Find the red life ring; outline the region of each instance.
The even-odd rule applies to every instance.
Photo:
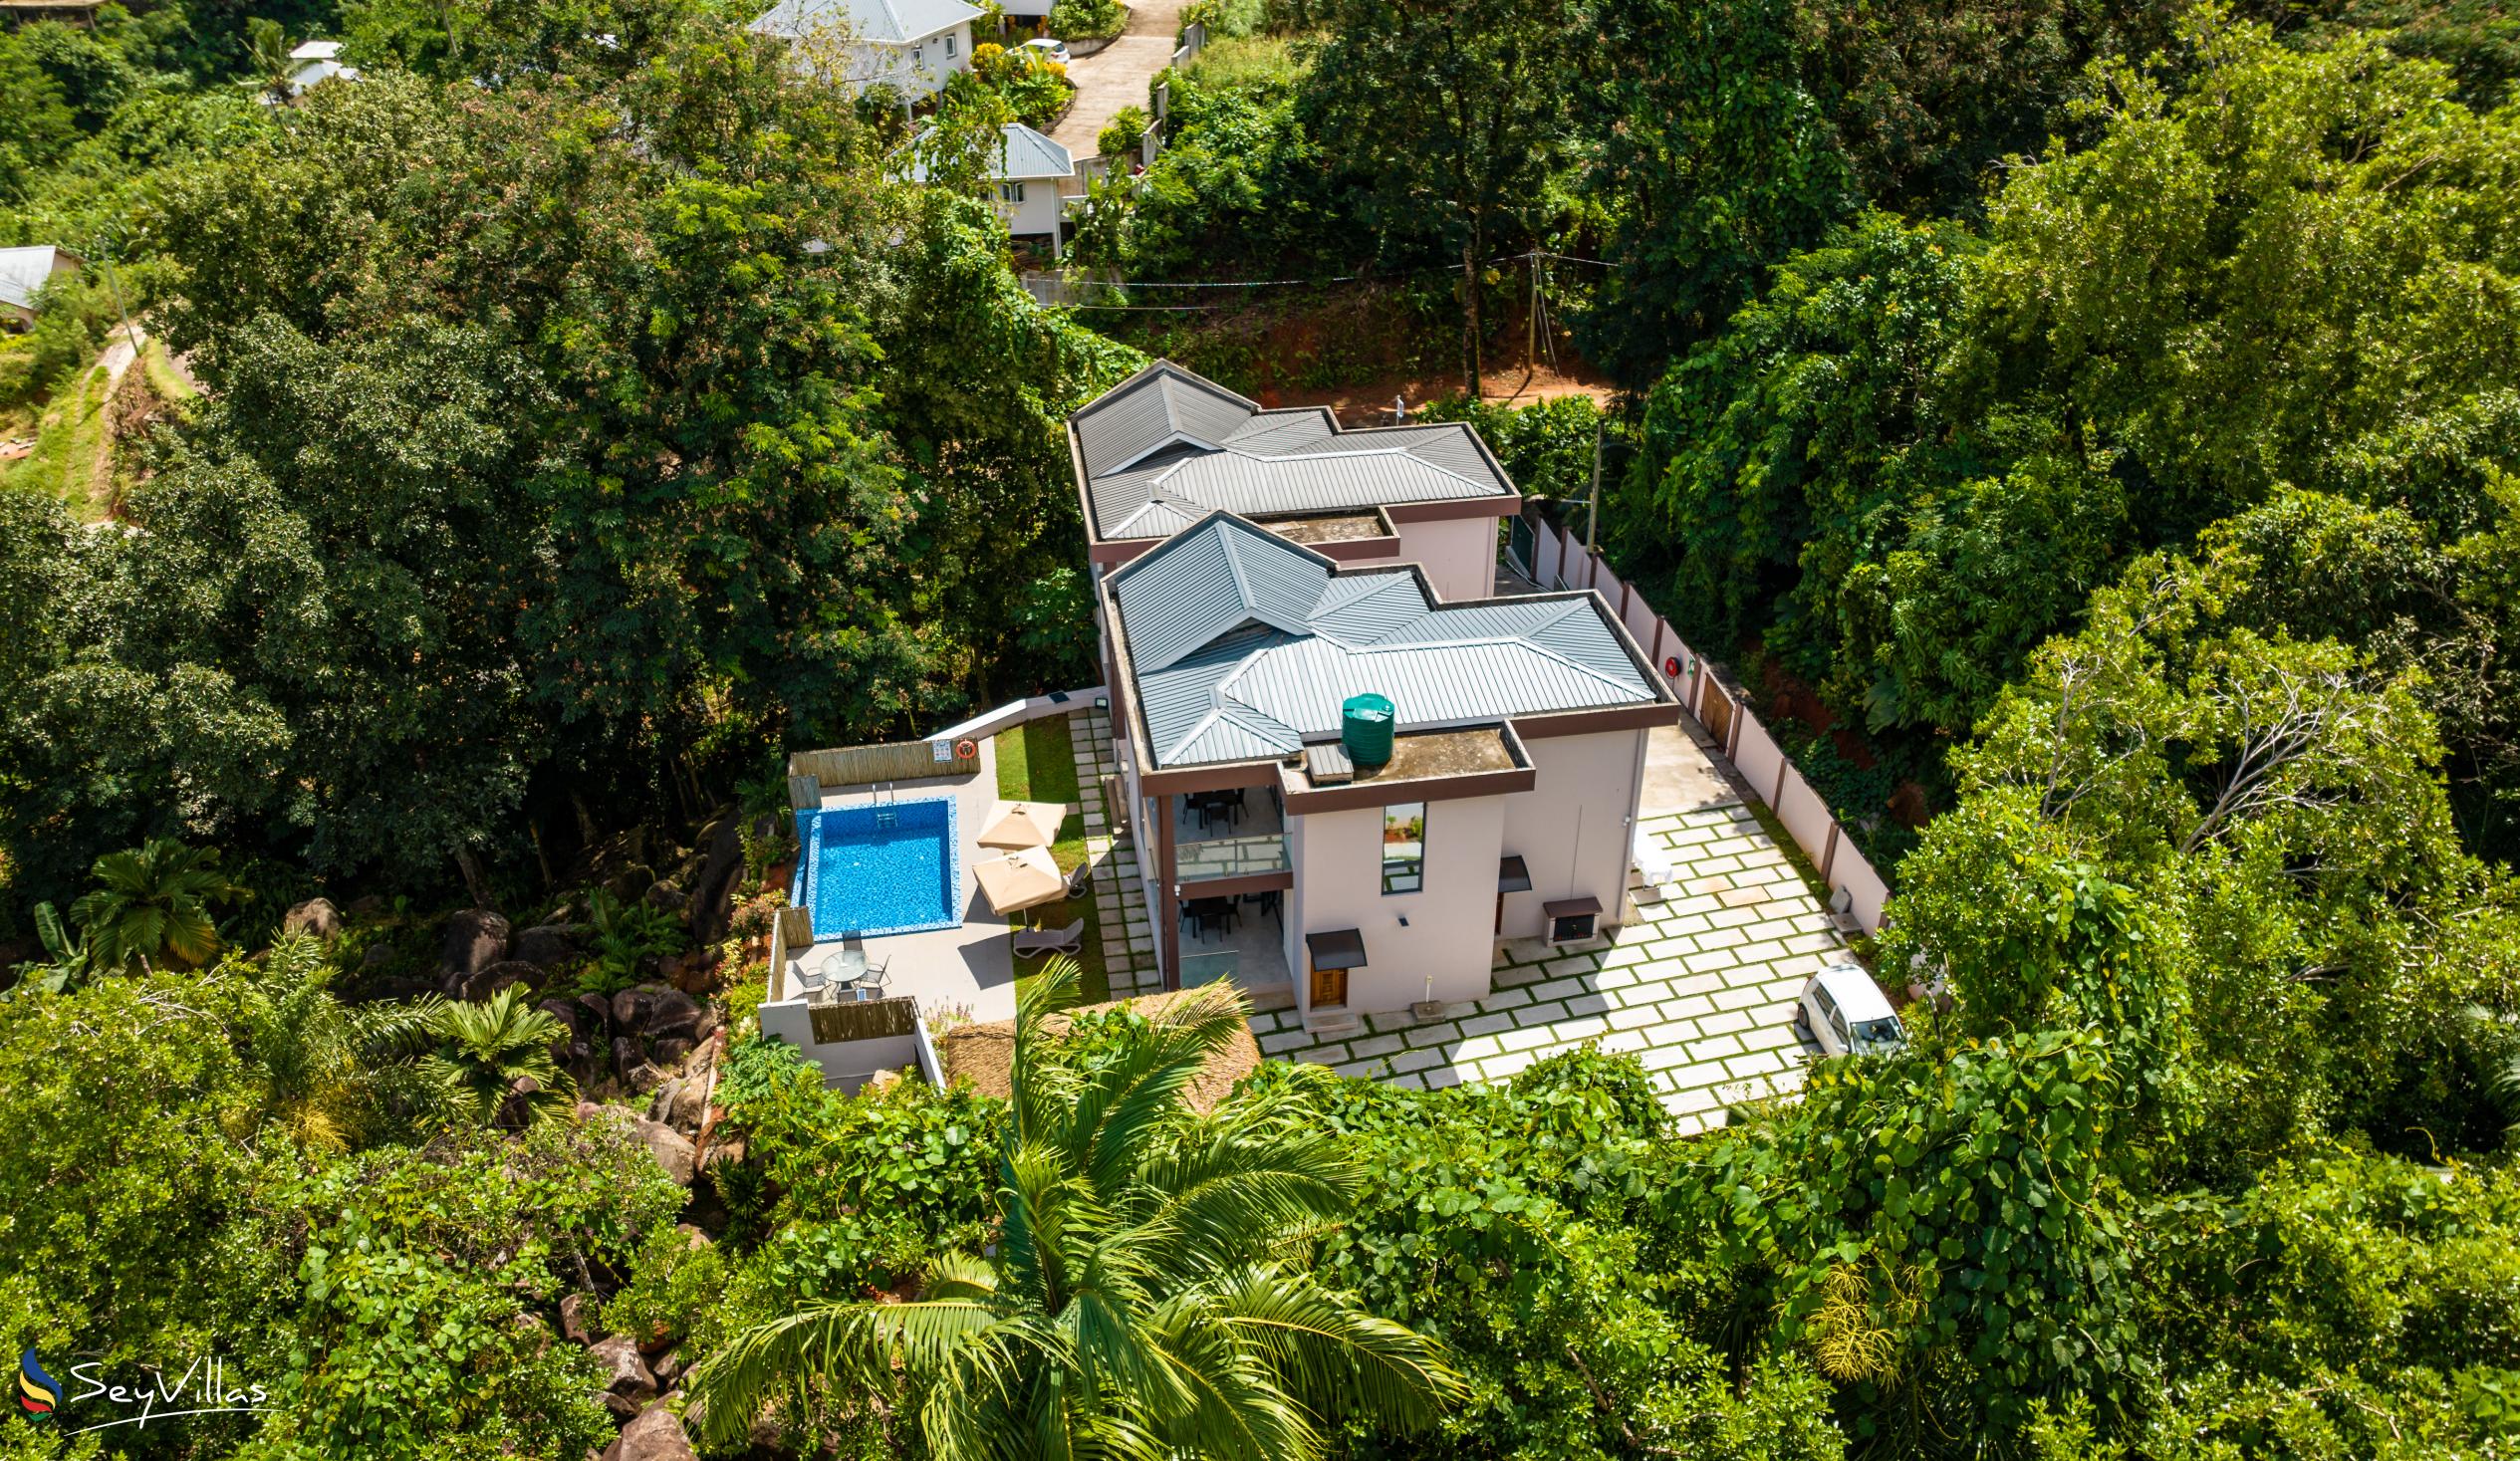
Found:
[[[1676,677],[1682,673],[1681,661],[1675,656],[1666,656],[1663,665],[1666,675]]]
[[[976,756],[977,747],[975,741],[969,738],[965,738],[955,742],[954,751],[957,759],[970,759]]]

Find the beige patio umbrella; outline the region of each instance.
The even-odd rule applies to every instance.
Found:
[[[998,801],[992,808],[977,839],[979,846],[1008,849],[1047,848],[1053,845],[1066,816],[1065,805],[1022,801]]]
[[[972,870],[993,910],[1003,914],[1059,900],[1066,895],[1066,884],[1049,852],[1041,848],[1030,848],[974,863]]]

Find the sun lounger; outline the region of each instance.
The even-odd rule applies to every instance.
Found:
[[[1020,931],[1015,935],[1013,951],[1017,956],[1030,956],[1054,953],[1073,953],[1078,951],[1086,921],[1080,918],[1061,929]]]

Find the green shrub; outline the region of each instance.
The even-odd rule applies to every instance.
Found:
[[[1149,123],[1149,118],[1143,109],[1133,105],[1123,107],[1098,134],[1097,144],[1099,153],[1106,157],[1119,157],[1138,151]]]
[[[590,920],[597,932],[595,956],[581,973],[581,992],[612,994],[638,982],[641,963],[650,956],[660,957],[680,952],[688,942],[677,917],[642,900],[625,902],[600,887],[590,897]]]
[[[1118,36],[1125,27],[1128,11],[1119,0],[1057,0],[1045,23],[1045,33],[1065,39],[1105,40]]]
[[[1465,420],[1475,427],[1526,497],[1581,498],[1589,491],[1597,431],[1607,424],[1616,435],[1619,427],[1587,396],[1566,396],[1522,406],[1473,401],[1458,395],[1429,403],[1422,414],[1428,420]]]
[[[31,401],[39,388],[40,380],[36,370],[36,358],[33,342],[25,335],[0,335],[0,409]]]

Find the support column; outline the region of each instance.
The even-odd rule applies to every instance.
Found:
[[[1170,991],[1180,989],[1179,906],[1178,898],[1175,824],[1176,797],[1168,794],[1155,797],[1155,868],[1158,880],[1156,944],[1163,989]]]

